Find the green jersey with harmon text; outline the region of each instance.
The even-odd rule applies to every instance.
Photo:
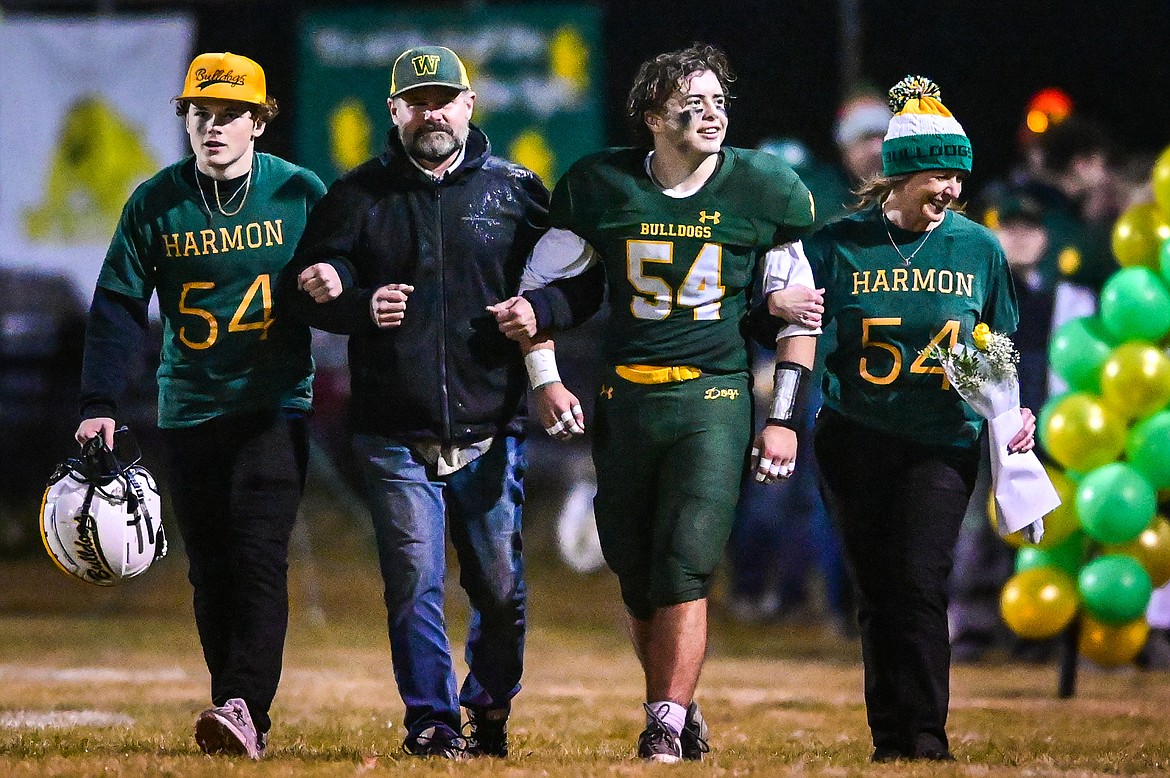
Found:
[[[310,410],[312,366],[309,329],[274,310],[273,295],[278,276],[291,257],[310,210],[326,191],[317,175],[271,155],[256,153],[242,208],[229,217],[216,210],[215,194],[190,184],[181,171],[191,158],[167,167],[138,187],[126,205],[98,279],[99,287],[142,301],[157,293],[163,328],[161,363],[158,369],[160,428],[188,427],[227,413],[272,408]]]
[[[718,169],[698,192],[678,199],[667,195],[652,181],[646,166],[647,150],[630,148],[611,150],[583,158],[573,165],[555,187],[549,216],[553,227],[569,230],[584,239],[598,254],[605,267],[611,311],[605,341],[605,358],[610,365],[690,366],[708,373],[724,374],[747,369],[747,354],[740,328],[760,257],[771,246],[798,238],[813,222],[812,198],[794,171],[773,155],[724,146]]]
[[[876,206],[828,225],[803,243],[817,283],[825,288],[825,318],[837,321],[837,333],[826,360],[825,404],[866,426],[931,445],[966,447],[975,444],[981,428],[980,418],[952,388],[937,360],[926,356],[932,346],[971,345],[974,325],[985,322],[993,331],[1012,334],[1018,323],[1017,299],[1003,251],[992,232],[957,213],[948,210],[941,225],[926,233],[910,233],[890,224]]]

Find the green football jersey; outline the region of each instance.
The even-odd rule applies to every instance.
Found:
[[[1010,334],[1016,330],[1018,315],[1015,291],[1001,246],[990,231],[956,212],[947,212],[944,222],[929,233],[910,233],[889,224],[876,206],[824,227],[804,243],[817,283],[825,288],[825,320],[837,322],[837,333],[826,360],[825,404],[866,426],[933,445],[967,447],[975,443],[981,428],[980,417],[964,402],[946,378],[937,360],[922,354],[935,344],[948,348],[960,343],[971,347],[974,325],[985,322],[993,331]],[[901,255],[891,242],[897,241]]]
[[[797,238],[813,224],[813,199],[796,174],[773,154],[724,147],[719,168],[700,190],[682,199],[664,195],[645,171],[646,149],[614,149],[581,159],[557,182],[549,216],[553,227],[570,230],[591,244],[605,266],[611,311],[606,330],[603,357],[612,365],[692,366],[707,373],[724,374],[747,369],[746,349],[740,327],[760,258],[768,248]]]
[[[310,409],[312,366],[309,329],[273,309],[277,277],[291,258],[312,207],[326,190],[317,175],[272,155],[257,153],[244,205],[230,218],[216,210],[213,192],[201,192],[184,178],[182,168],[191,165],[190,158],[169,166],[138,187],[126,205],[99,276],[98,286],[141,301],[157,293],[163,328],[161,362],[158,371],[160,428],[191,426],[227,413],[269,408]],[[214,213],[210,217],[204,199],[209,199]]]

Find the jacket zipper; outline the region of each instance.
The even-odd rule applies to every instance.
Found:
[[[438,223],[438,275],[440,287],[439,296],[441,317],[438,335],[438,342],[442,415],[444,428],[443,443],[447,444],[452,438],[451,418],[447,374],[447,362],[446,345],[448,312],[447,306],[445,256],[444,237],[445,239],[441,195],[441,187],[435,186],[436,211]]]

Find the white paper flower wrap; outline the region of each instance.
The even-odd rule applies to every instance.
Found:
[[[1015,353],[1008,337],[994,333],[988,338],[984,329],[984,342],[991,341],[987,352],[957,344],[950,352],[936,347],[933,355],[939,360],[948,379],[960,395],[972,408],[989,422],[989,443],[994,496],[996,501],[998,530],[1002,536],[1024,529],[1025,539],[1035,544],[1043,535],[1043,517],[1062,503],[1035,452],[1009,453],[1007,445],[1023,426],[1019,395],[1019,381],[1014,367]]]

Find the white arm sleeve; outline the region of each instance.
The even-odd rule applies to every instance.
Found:
[[[556,280],[576,276],[587,270],[598,261],[597,253],[583,238],[568,230],[553,228],[543,235],[533,249],[521,278],[520,292],[544,287]]]
[[[772,248],[765,255],[764,264],[763,291],[765,295],[794,286],[803,286],[813,289],[817,288],[810,264],[804,251],[802,242],[798,240]],[[810,328],[795,324],[786,324],[777,335],[777,340],[796,335],[819,335],[823,331],[818,327]]]

